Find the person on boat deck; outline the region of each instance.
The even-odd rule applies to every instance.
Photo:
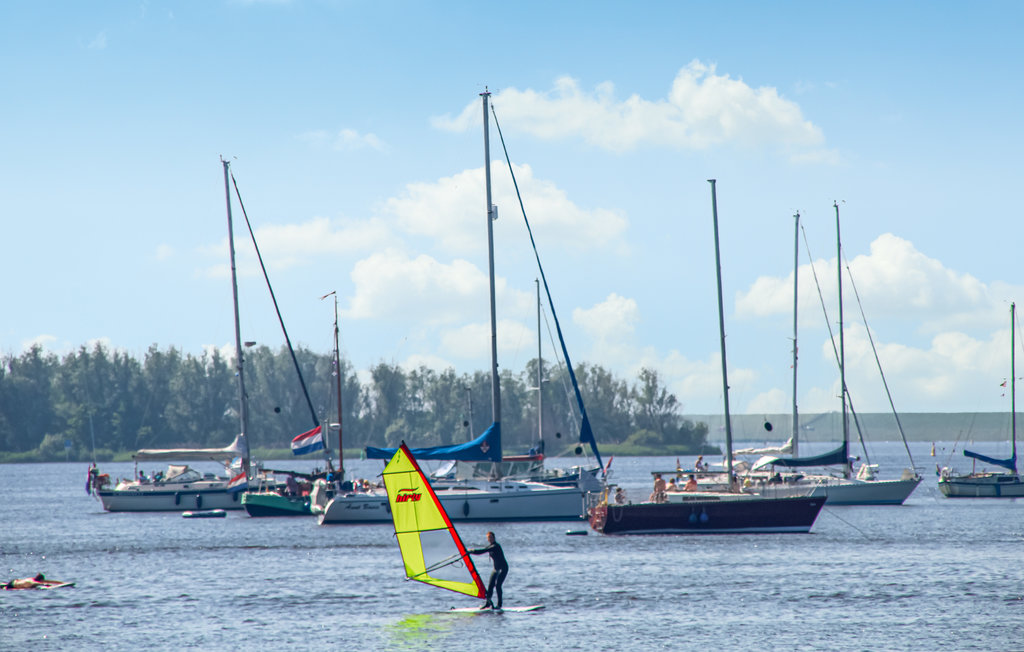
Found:
[[[694,466],[696,471],[703,471],[707,469],[703,463],[703,456],[699,455],[696,461]]]
[[[298,484],[296,481],[294,476],[288,475],[285,480],[286,490],[286,495],[290,496],[294,496],[298,495]]]
[[[693,492],[698,490],[697,482],[694,474],[690,474],[686,484],[683,489],[683,491],[688,492]]]
[[[489,554],[493,564],[493,570],[489,580],[485,603],[481,608],[501,609],[503,600],[502,585],[508,572],[509,567],[501,546],[497,543],[493,532],[488,531],[486,534],[488,545],[482,548],[467,550],[471,554]],[[496,591],[497,605],[492,602],[492,595]]]
[[[614,500],[616,504],[626,504],[626,495],[622,487],[618,487],[615,493]]]
[[[33,589],[45,585],[45,578],[42,573],[38,573],[37,575],[31,578],[26,578],[11,580],[4,585],[4,589]]]
[[[665,502],[665,494],[667,487],[665,480],[662,477],[660,473],[655,473],[654,478],[654,487],[649,500],[652,502]]]
[[[672,493],[681,491],[676,482],[675,478],[671,478],[668,483],[666,488],[666,492],[672,492]]]

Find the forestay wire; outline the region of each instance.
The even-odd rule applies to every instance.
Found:
[[[835,343],[835,336],[828,315],[820,285],[813,262],[813,258],[810,251],[805,229],[801,226],[801,231],[804,237],[805,246],[810,262],[810,266],[827,326],[830,335],[830,339],[837,364],[841,364],[839,353]],[[865,463],[870,464],[870,456],[866,447],[863,434],[856,411],[853,406],[852,398],[849,393],[848,388],[840,388],[845,393],[845,397],[854,420],[861,446],[865,456]]]
[[[566,364],[567,369],[571,379],[581,417],[581,428],[579,437],[581,442],[589,443],[603,473],[604,467],[590,424],[561,330],[559,321],[557,317],[550,291],[542,266],[534,237],[530,226],[514,172],[493,103],[491,103],[491,108],[510,174],[535,256],[548,300]]]
[[[866,316],[849,265],[848,261],[846,261],[846,270],[851,283],[865,327],[867,334],[874,356],[887,396],[896,423],[910,460],[911,467],[916,470],[916,467],[903,429],[886,379],[884,374],[870,328],[867,323]]]
[[[310,411],[314,427],[320,425],[312,403],[300,368],[289,337],[265,266],[249,219],[245,210],[235,178],[232,171],[231,179],[248,229],[277,315],[291,357],[296,370],[303,393]]]

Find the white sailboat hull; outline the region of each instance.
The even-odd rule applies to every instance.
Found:
[[[998,498],[1013,498],[1024,497],[1024,480],[1018,475],[1010,473],[987,473],[961,476],[953,476],[941,478],[938,483],[940,491],[947,497],[975,497]]]
[[[585,492],[575,487],[554,487],[537,483],[519,482],[489,482],[433,486],[436,495],[452,521],[540,521],[583,520],[585,516]],[[313,510],[320,524],[347,523],[392,523],[387,494],[380,494],[357,494],[337,495],[318,507],[315,497]]]
[[[227,481],[202,481],[178,486],[154,484],[122,489],[99,490],[97,493],[105,510],[112,512],[144,512],[159,511],[178,512],[215,509],[234,510],[241,509],[240,492],[228,492]]]
[[[764,496],[773,498],[802,495],[826,499],[828,506],[843,505],[902,505],[922,480],[916,477],[894,480],[874,480],[866,481],[854,479],[831,478],[809,479],[790,484],[756,486],[756,492]]]

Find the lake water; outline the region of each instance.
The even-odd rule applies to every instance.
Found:
[[[946,464],[949,444],[938,443],[938,457],[930,457],[930,442],[911,445],[924,480],[903,507],[825,507],[809,535],[634,536],[567,536],[565,531],[584,529],[584,523],[507,523],[459,525],[468,546],[483,545],[485,531],[494,530],[512,566],[505,587],[506,605],[545,604],[545,609],[530,613],[445,614],[450,607],[477,605],[474,599],[406,580],[391,525],[318,526],[313,518],[254,519],[239,510],[222,519],[183,519],[177,514],[109,514],[84,491],[86,464],[32,464],[0,466],[0,557],[4,579],[44,572],[48,577],[77,582],[75,589],[0,592],[0,648],[7,650],[165,650],[194,647],[216,650],[271,649],[364,650],[738,650],[761,649],[878,650],[1024,650],[1024,503],[1014,500],[946,499],[937,490],[934,464]],[[636,500],[650,492],[650,470],[675,468],[675,457],[613,459],[613,477]],[[902,443],[875,444],[872,461],[882,464],[883,477],[896,477],[908,461]],[[348,462],[350,474],[372,477],[383,467],[379,461]],[[131,463],[101,465],[114,476],[131,474]],[[1007,455],[1007,444],[978,443],[979,451]]]

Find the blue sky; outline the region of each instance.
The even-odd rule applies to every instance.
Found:
[[[709,178],[717,178],[732,410],[738,413],[788,412],[791,400],[793,213],[800,212],[830,318],[836,320],[834,202],[839,201],[844,249],[896,406],[902,411],[1002,411],[1010,407],[1001,383],[1009,374],[1009,302],[1024,298],[1018,278],[1021,72],[1023,7],[1014,2],[724,2],[523,2],[499,6],[465,2],[212,1],[208,2],[11,2],[0,4],[0,203],[6,248],[0,260],[0,352],[16,355],[35,342],[58,354],[98,341],[141,357],[151,344],[194,352],[233,344],[221,155],[230,159],[293,341],[320,352],[330,351],[333,304],[319,297],[338,291],[344,352],[359,370],[381,361],[470,371],[488,369],[487,259],[479,92],[490,88],[574,362],[599,364],[630,380],[642,366],[656,369],[689,413],[717,413],[722,407]],[[535,265],[492,122],[500,365],[518,372],[535,353]],[[807,253],[801,238],[799,404],[805,413],[838,409],[838,376]],[[886,411],[888,405],[851,286],[845,292],[848,383],[859,411]],[[236,208],[243,338],[278,348],[283,341]]]

